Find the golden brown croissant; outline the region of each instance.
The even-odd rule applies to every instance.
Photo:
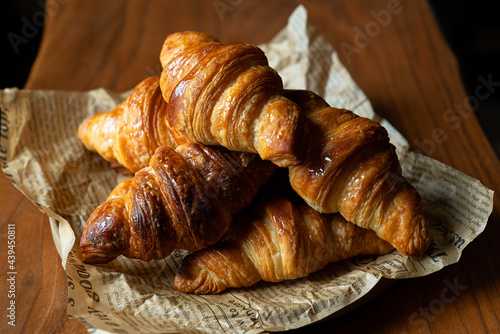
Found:
[[[88,117],[80,126],[77,134],[88,150],[99,153],[105,159],[115,164],[120,164],[133,174],[148,165],[150,159],[158,147],[163,146],[175,147],[187,141],[169,129],[165,121],[165,116],[168,104],[163,100],[159,84],[159,75],[145,79],[137,85],[126,100],[121,103],[113,110]]]
[[[356,116],[350,111],[330,107],[322,98],[311,92],[305,91],[288,91],[285,95],[299,105],[305,114],[310,128],[309,142],[305,160],[301,165],[291,167],[289,171],[290,182],[295,191],[309,204],[318,211],[326,213],[340,212],[345,219],[361,227],[373,230],[380,237],[390,243],[404,255],[414,255],[424,252],[430,243],[422,201],[418,193],[402,175],[400,165],[393,145],[389,143],[387,131],[379,124],[366,118]]]
[[[305,203],[295,204],[283,196],[275,196],[258,203],[253,215],[239,214],[223,239],[210,247],[192,253],[185,257],[175,277],[175,288],[184,292],[199,294],[219,293],[227,288],[249,287],[261,280],[272,282],[279,282],[284,280],[301,278],[324,267],[329,263],[346,259],[359,255],[377,255],[386,253],[393,249],[391,245],[376,236],[373,231],[366,230],[348,222],[338,214],[320,214]]]
[[[134,177],[117,186],[105,203],[97,208],[91,215],[85,226],[80,244],[83,260],[90,263],[105,263],[122,254],[128,257],[141,259],[146,261],[165,258],[176,248],[191,250],[207,247],[220,239],[228,229],[232,216],[249,204],[259,189],[278,168],[271,163],[260,159],[256,154],[232,152],[222,147],[211,147],[198,144],[183,144],[174,149],[165,146],[158,148],[152,158],[149,166],[136,173]]]
[[[221,145],[231,150],[258,153],[262,159],[269,160],[281,167],[297,164],[301,160],[305,150],[303,139],[304,129],[300,111],[296,104],[282,96],[283,90],[281,77],[268,64],[265,54],[256,46],[244,44],[224,45],[208,35],[195,32],[184,32],[170,35],[165,40],[160,57],[164,69],[161,75],[160,84],[164,99],[168,102],[167,121],[170,127],[191,141],[211,145]]]

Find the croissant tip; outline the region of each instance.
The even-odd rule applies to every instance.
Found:
[[[174,281],[174,288],[179,291],[186,293],[199,294],[219,294],[227,288],[223,283],[212,276],[209,271],[204,268],[199,267],[197,264],[190,261],[192,259],[190,255],[184,260],[184,262],[180,267],[176,274]]]
[[[301,129],[295,132],[295,136],[291,136],[283,141],[276,140],[272,142],[272,146],[266,147],[265,150],[258,152],[262,159],[271,161],[276,166],[284,168],[300,165],[304,160],[306,151],[304,143],[302,140],[303,136],[303,130]]]
[[[160,53],[160,61],[163,68],[165,68],[177,51],[203,43],[210,42],[218,42],[218,39],[208,34],[195,31],[186,31],[173,33],[167,36],[163,44],[162,49]]]
[[[273,158],[269,160],[274,164],[279,167],[284,168],[290,167],[298,165],[302,163],[302,159],[299,159],[294,156],[289,156],[291,157],[273,157]]]
[[[410,238],[406,245],[396,247],[403,255],[408,256],[414,256],[419,257],[423,256],[429,247],[431,243],[431,237],[428,231],[427,226],[427,221],[424,214],[417,214],[412,217],[411,223],[413,226],[413,230],[411,234],[410,233]]]
[[[107,263],[113,260],[117,257],[117,255],[113,255],[102,251],[96,248],[92,247],[86,247],[82,249],[81,250],[82,258],[83,262],[91,264],[102,264]]]
[[[416,220],[415,225],[415,243],[416,255],[422,255],[426,252],[429,247],[431,243],[431,237],[428,230],[427,225],[427,221],[424,212],[413,217],[414,220]]]
[[[85,144],[85,138],[88,133],[88,129],[93,117],[94,116],[88,116],[81,122],[78,128],[77,133],[78,138]]]
[[[127,249],[128,231],[124,224],[123,210],[124,206],[123,197],[116,197],[106,202],[102,205],[96,208],[89,218],[84,228],[80,243],[80,248],[84,262],[93,263],[105,263],[111,261]]]

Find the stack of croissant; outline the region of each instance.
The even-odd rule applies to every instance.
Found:
[[[85,225],[80,244],[83,260],[89,263],[106,263],[121,255],[146,261],[165,258],[175,249],[194,251],[185,257],[176,275],[174,288],[191,293],[218,293],[228,288],[248,287],[261,280],[275,282],[303,277],[324,267],[329,263],[360,255],[380,255],[395,249],[408,256],[423,254],[430,242],[422,201],[417,192],[402,175],[398,158],[385,130],[380,124],[346,110],[332,107],[314,92],[284,90],[280,76],[268,64],[265,54],[256,46],[244,44],[227,45],[206,34],[188,31],[169,35],[163,45],[160,57],[163,70],[160,76],[150,77],[137,85],[127,99],[111,111],[90,116],[79,127],[78,136],[88,150],[98,153],[120,171],[133,175],[114,189],[104,204],[96,208]],[[273,181],[285,175],[286,183]]]

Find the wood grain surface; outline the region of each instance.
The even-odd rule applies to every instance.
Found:
[[[409,141],[412,147],[479,180],[490,189],[500,190],[500,163],[470,108],[469,101],[481,103],[481,96],[467,96],[459,74],[457,62],[440,32],[430,7],[426,1],[396,0],[359,0],[321,1],[302,1],[319,32],[335,47],[352,76],[371,101],[376,112],[390,121]],[[163,40],[169,33],[186,30],[197,30],[212,34],[224,42],[241,42],[257,44],[269,41],[286,23],[299,1],[210,0],[206,1],[150,1],[48,0],[42,44],[25,88],[38,89],[84,90],[102,87],[117,91],[127,91],[141,80],[160,71],[158,56]],[[398,281],[372,301],[340,317],[289,333],[375,333],[500,333],[500,249],[497,238],[500,234],[499,194],[494,194],[495,207],[485,231],[466,248],[459,262],[427,277]],[[67,293],[66,277],[52,239],[48,219],[18,191],[9,182],[2,173],[0,177],[0,265],[3,279],[0,288],[0,333],[86,333],[85,328],[76,320],[68,318],[66,311]],[[7,307],[7,224],[16,224],[16,327],[8,326],[4,315]],[[451,285],[458,287],[454,296],[443,301],[444,291]],[[449,110],[455,106],[458,111],[456,120],[451,123]],[[391,15],[381,17],[383,10]]]

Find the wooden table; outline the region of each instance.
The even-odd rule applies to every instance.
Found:
[[[371,101],[376,112],[386,118],[407,138],[414,149],[419,150],[479,180],[492,190],[500,190],[500,163],[469,107],[467,96],[460,78],[456,60],[442,37],[430,7],[425,1],[395,0],[347,0],[343,1],[309,1],[303,2],[320,33],[339,51],[340,58]],[[41,89],[87,90],[99,87],[120,91],[128,90],[145,77],[160,72],[158,55],[163,40],[167,34],[178,31],[195,30],[207,32],[226,42],[244,42],[256,44],[267,42],[283,27],[299,1],[253,1],[231,0],[187,1],[148,1],[48,0],[46,23],[41,47],[25,88]],[[459,263],[427,277],[399,281],[373,301],[343,316],[298,332],[336,332],[431,333],[500,332],[500,281],[498,236],[500,231],[500,196],[496,194],[494,211],[483,234],[465,250]],[[66,277],[52,240],[48,219],[14,188],[2,174],[0,178],[0,238],[1,242],[0,265],[2,273],[0,333],[86,333],[85,328],[77,321],[68,319],[66,312]],[[16,328],[7,325],[5,314],[8,289],[4,275],[7,271],[7,224],[16,224],[17,306]],[[463,108],[457,115],[462,122],[459,126],[445,117],[454,104]],[[445,294],[448,284],[458,285],[454,299]],[[480,101],[478,95],[470,101]]]

